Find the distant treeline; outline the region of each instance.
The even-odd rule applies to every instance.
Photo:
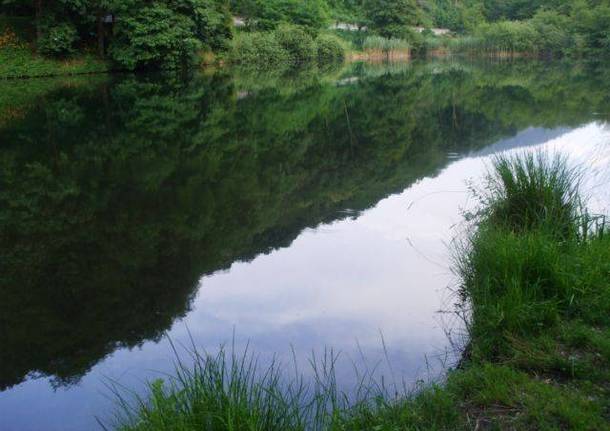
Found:
[[[417,25],[426,28],[438,27],[450,29],[456,36],[469,36],[465,39],[458,37],[459,42],[453,45],[453,49],[483,52],[518,52],[536,55],[610,57],[610,2],[606,0],[466,0],[389,1],[379,0],[327,0],[336,20],[348,20],[361,26],[366,26],[385,37],[403,38],[409,41],[415,50],[426,42],[422,36],[412,32],[408,27]]]
[[[18,40],[34,48],[37,53],[45,57],[66,58],[75,54],[94,53],[123,69],[154,68],[174,68],[191,65],[202,59],[202,53],[214,53],[217,58],[235,58],[234,36],[250,33],[264,33],[267,39],[241,40],[240,48],[249,43],[261,59],[278,47],[275,39],[268,34],[287,24],[297,26],[314,40],[321,34],[327,33],[331,22],[350,23],[374,36],[403,40],[416,52],[425,51],[426,41],[434,39],[430,32],[417,33],[413,27],[444,27],[453,31],[452,48],[465,51],[524,53],[537,55],[601,57],[610,55],[610,2],[598,0],[552,0],[548,1],[496,0],[307,0],[0,0],[0,50]],[[329,58],[336,58],[337,43],[325,52]],[[348,46],[351,40],[345,31],[343,35]],[[235,27],[234,16],[240,17],[239,26]],[[312,57],[316,57],[315,48],[308,50]]]

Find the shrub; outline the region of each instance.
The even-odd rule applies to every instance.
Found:
[[[314,40],[303,28],[293,25],[283,24],[276,29],[274,33],[276,38],[279,43],[288,53],[293,64],[300,64],[313,62],[315,60],[317,53],[316,45]]]
[[[43,55],[53,57],[65,57],[71,55],[74,51],[74,46],[78,38],[78,34],[74,26],[68,23],[62,23],[60,24],[50,26],[45,29],[42,36],[38,39],[37,46],[38,52]]]
[[[325,63],[337,61],[342,61],[345,56],[345,51],[342,44],[336,37],[328,35],[321,35],[316,39],[317,51],[317,57],[319,63]]]
[[[280,44],[273,33],[269,32],[254,32],[250,33],[238,33],[233,41],[233,47],[231,51],[230,58],[233,63],[242,64],[257,67],[271,67],[290,63],[290,57],[288,53]]]

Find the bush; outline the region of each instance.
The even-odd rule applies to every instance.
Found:
[[[68,23],[60,23],[62,24],[53,25],[46,28],[37,43],[37,49],[40,54],[51,57],[65,57],[71,55],[74,51],[74,46],[78,38],[78,33],[74,26]]]
[[[325,63],[344,60],[345,51],[341,42],[337,37],[330,35],[321,35],[315,40],[305,31],[298,26],[282,25],[274,32],[241,32],[236,35],[229,58],[232,63],[241,64],[258,68],[267,68],[284,65],[286,66],[313,63],[316,59],[320,63]]]
[[[292,64],[301,64],[313,62],[317,55],[317,49],[314,40],[303,28],[292,25],[284,24],[279,26],[274,33],[276,38],[279,43],[288,53]]]
[[[345,57],[345,51],[342,44],[336,37],[328,35],[321,35],[316,39],[317,51],[317,57],[319,63],[327,63],[337,61],[342,61]]]
[[[288,53],[280,44],[273,33],[269,32],[254,32],[250,33],[239,33],[233,41],[233,47],[230,56],[231,62],[239,64],[243,64],[256,67],[271,67],[290,63],[290,57]]]

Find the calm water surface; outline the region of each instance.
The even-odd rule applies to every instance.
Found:
[[[340,70],[303,72],[289,76],[253,76],[236,71],[223,71],[186,78],[171,76],[129,76],[0,82],[0,431],[99,429],[94,417],[109,418],[114,408],[106,384],[111,380],[140,391],[145,381],[172,371],[174,356],[164,333],[178,344],[191,342],[212,353],[225,343],[257,352],[263,364],[274,357],[290,365],[293,351],[299,365],[330,348],[340,359],[336,370],[340,385],[348,391],[356,382],[353,365],[410,388],[418,379],[434,379],[459,356],[452,343],[460,340],[461,326],[452,311],[451,239],[464,227],[462,213],[473,205],[467,187],[483,175],[491,155],[501,151],[559,150],[587,169],[586,189],[596,212],[610,209],[610,93],[608,68],[532,63],[465,64],[443,62],[387,66],[353,65]]]

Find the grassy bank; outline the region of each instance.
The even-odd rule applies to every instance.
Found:
[[[82,54],[76,57],[61,59],[46,58],[37,54],[31,44],[25,42],[26,36],[17,33],[11,28],[0,25],[0,79],[36,77],[44,77],[66,75],[75,75],[104,72],[110,70],[110,64],[89,54]]]
[[[91,55],[83,55],[78,57],[62,60],[45,58],[37,55],[28,47],[12,47],[8,48],[0,49],[0,79],[17,78],[75,75],[106,72],[111,69],[109,64]]]
[[[363,381],[360,396],[350,400],[336,389],[332,361],[314,364],[316,378],[309,384],[300,379],[286,380],[286,371],[277,365],[261,371],[249,355],[209,357],[195,353],[195,368],[179,365],[175,378],[152,383],[148,397],[136,403],[122,398],[122,414],[117,429],[124,430],[344,430],[376,430],[546,429],[607,430],[610,414],[610,234],[603,218],[589,216],[584,209],[578,189],[579,176],[568,168],[565,160],[539,155],[497,159],[479,197],[483,208],[476,214],[472,231],[457,249],[455,266],[461,280],[459,307],[467,317],[470,342],[460,367],[450,372],[442,385],[427,387],[412,396],[396,398],[374,382]]]

